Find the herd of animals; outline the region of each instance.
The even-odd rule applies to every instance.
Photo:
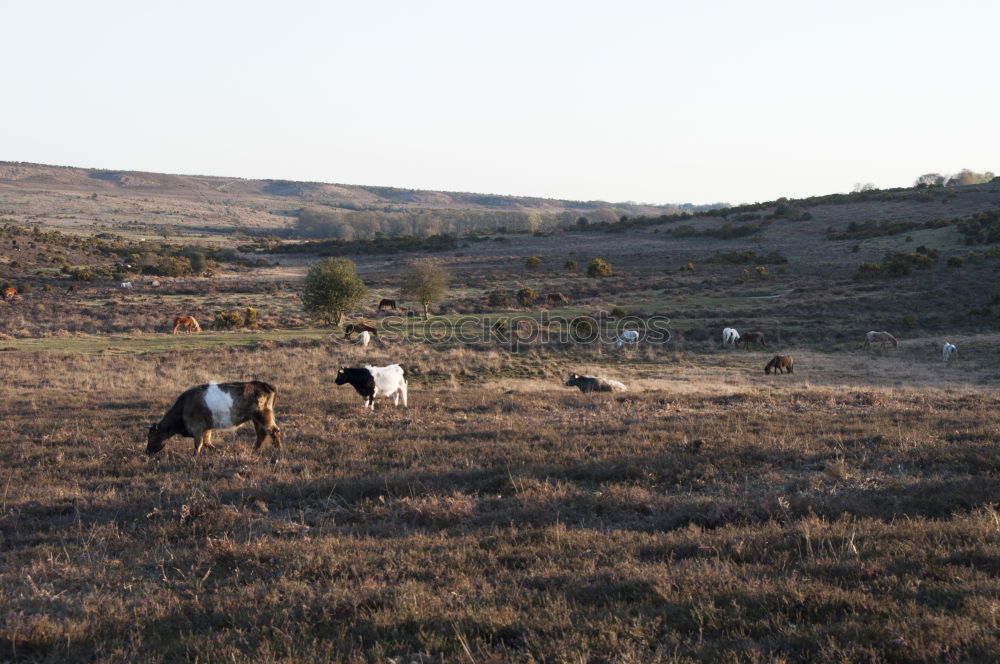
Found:
[[[204,447],[215,448],[211,441],[213,431],[230,430],[248,422],[253,424],[257,437],[254,449],[258,450],[269,435],[275,447],[280,450],[282,436],[273,416],[276,390],[272,385],[261,381],[211,383],[192,387],[181,394],[160,421],[149,427],[146,453],[153,456],[163,449],[165,441],[175,435],[193,438],[195,457]],[[376,398],[380,396],[392,398],[394,406],[408,407],[408,388],[403,367],[397,363],[386,366],[340,367],[335,380],[336,386],[350,384],[362,398],[366,408],[373,410]],[[583,393],[628,391],[626,384],[613,379],[570,372],[564,384],[568,387],[576,387]],[[768,348],[762,332],[739,333],[735,328],[726,327],[722,334],[723,344],[735,346],[742,342],[747,350],[752,342]],[[373,339],[384,346],[379,338],[377,329],[362,322],[348,324],[345,328],[345,339],[358,334],[358,343],[366,348]],[[793,374],[794,362],[791,355],[775,355],[764,367],[764,374]],[[888,332],[870,331],[865,336],[864,348],[868,348],[877,343],[898,347],[898,340]],[[638,345],[639,333],[628,329],[619,335],[615,343],[616,348]],[[173,334],[183,327],[189,332],[201,329],[194,317],[182,316],[175,320]],[[946,363],[957,359],[957,347],[945,341],[942,350],[942,358]]]

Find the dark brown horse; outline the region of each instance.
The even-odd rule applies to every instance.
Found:
[[[397,300],[384,298],[380,300],[377,309],[380,311],[386,308],[394,310],[398,309],[396,301]]]
[[[743,344],[745,349],[749,350],[749,346],[752,342],[759,343],[763,348],[767,348],[764,335],[762,332],[748,332],[741,334],[736,343],[738,345]]]
[[[378,329],[363,322],[354,322],[356,323],[351,323],[345,326],[345,339],[350,339],[353,334],[367,331],[374,337],[378,338]]]
[[[764,373],[768,375],[772,373],[772,370],[775,374],[786,373],[793,374],[793,358],[789,355],[776,355],[767,364],[764,369]]]

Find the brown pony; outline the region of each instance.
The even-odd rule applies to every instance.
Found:
[[[768,362],[764,369],[765,375],[770,375],[772,371],[776,374],[785,373],[793,374],[793,358],[789,355],[777,355]]]
[[[201,328],[199,324],[195,318],[190,316],[178,316],[175,320],[173,325],[172,334],[176,334],[180,328],[184,328],[186,332],[190,333],[191,331],[200,332]]]
[[[377,309],[380,311],[386,308],[394,310],[398,309],[396,300],[392,299],[384,298],[380,300]]]
[[[749,350],[750,343],[754,342],[759,343],[762,347],[767,348],[763,332],[748,332],[741,334],[736,342],[736,345],[743,344],[745,349]]]
[[[8,287],[3,290],[3,296],[4,300],[9,300],[7,301],[18,299],[18,295],[16,290],[12,287]]]

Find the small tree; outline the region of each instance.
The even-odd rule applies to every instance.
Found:
[[[333,325],[340,325],[344,312],[358,305],[368,292],[364,284],[357,276],[354,263],[347,258],[331,258],[319,262],[310,269],[306,276],[302,299],[304,309],[308,314],[320,317]]]
[[[538,298],[538,292],[529,287],[523,287],[517,291],[516,296],[518,303],[525,307],[530,307]]]
[[[489,306],[497,308],[502,307],[506,307],[509,305],[510,299],[509,295],[507,291],[498,287],[494,290],[489,292],[487,296],[487,302]]]
[[[430,304],[442,300],[445,294],[450,276],[447,270],[434,261],[428,260],[422,260],[414,263],[404,275],[401,291],[401,299],[409,299],[417,301],[424,307],[424,319],[428,319],[428,308]]]
[[[600,258],[595,258],[588,264],[586,272],[588,277],[607,277],[612,275],[612,267],[610,263]]]

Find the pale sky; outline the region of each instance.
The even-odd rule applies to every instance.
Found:
[[[440,1],[198,0],[146,1],[0,0],[0,160],[126,170],[329,182],[576,199],[660,203],[749,202],[848,191],[859,181],[881,187],[908,186],[923,172],[1000,171],[999,2],[988,1],[645,1]]]

